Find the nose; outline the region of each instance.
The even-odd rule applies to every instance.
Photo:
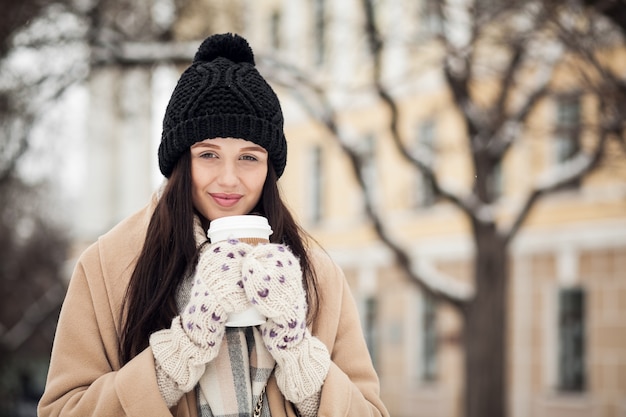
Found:
[[[220,186],[228,188],[229,187],[233,187],[238,184],[239,178],[236,164],[228,162],[222,165],[220,172],[218,176],[218,182]]]

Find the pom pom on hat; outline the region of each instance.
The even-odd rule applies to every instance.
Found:
[[[253,52],[247,41],[242,37],[236,34],[227,33],[212,36],[204,40],[195,55],[193,62],[209,62],[220,57],[226,58],[234,63],[242,63],[246,62],[255,65],[254,56]]]
[[[169,178],[178,160],[194,143],[208,139],[219,138],[238,138],[250,141],[264,148],[268,153],[269,161],[278,178],[282,175],[286,165],[287,145],[283,129],[284,120],[279,100],[270,86],[256,69],[252,49],[244,38],[238,35],[229,33],[213,35],[204,40],[200,46],[191,65],[183,72],[172,94],[164,116],[161,143],[158,151],[159,167],[163,175]]]

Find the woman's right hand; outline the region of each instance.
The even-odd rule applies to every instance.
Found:
[[[191,339],[196,343],[203,346],[207,343],[212,344],[208,339],[214,339],[215,333],[222,328],[229,313],[243,311],[247,306],[248,302],[242,283],[241,268],[243,260],[253,247],[234,239],[201,246],[198,261],[193,279],[189,302],[181,313],[182,324]]]
[[[189,301],[180,314],[173,319],[170,328],[157,331],[150,336],[150,343],[157,366],[157,380],[162,394],[168,406],[173,406],[185,392],[192,390],[204,372],[206,365],[217,356],[225,331],[226,318],[229,313],[244,310],[247,305],[247,300],[241,281],[241,267],[243,259],[252,246],[233,240],[211,244],[205,244],[200,247],[199,259],[193,277],[193,282]]]

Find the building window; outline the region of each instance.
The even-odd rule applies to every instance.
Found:
[[[580,95],[570,95],[557,98],[557,110],[554,149],[554,162],[557,164],[563,163],[578,153],[580,149],[580,139],[582,127],[581,120],[581,100]],[[579,186],[580,180],[575,180],[570,183],[565,185],[566,188]]]
[[[434,204],[436,200],[434,188],[432,181],[420,171],[418,170],[415,179],[415,183],[413,187],[413,205],[416,207],[428,207]],[[436,126],[433,120],[428,120],[419,124],[417,131],[417,137],[414,144],[415,150],[419,153],[425,153],[429,155],[428,159],[432,162],[434,155],[434,145],[436,133]]]
[[[315,54],[314,61],[317,66],[321,66],[324,62],[326,51],[326,44],[325,40],[326,34],[326,7],[325,0],[314,0],[314,39],[315,43],[314,50]]]
[[[579,151],[580,147],[581,117],[581,101],[579,95],[558,98],[557,105],[556,136],[556,142],[555,159],[559,162],[563,162],[573,156]]]
[[[585,381],[586,377],[585,368],[585,351],[584,347],[585,331],[585,292],[581,287],[573,288],[561,289],[559,293],[558,322],[558,336],[559,340],[558,349],[558,388],[562,391],[583,391],[585,388]]]
[[[424,294],[422,305],[422,321],[421,319],[422,343],[421,374],[422,380],[430,382],[435,381],[437,377],[437,358],[438,338],[436,312],[437,308],[437,301],[431,296]]]
[[[377,327],[378,315],[378,303],[375,297],[369,297],[365,299],[365,308],[363,324],[364,326],[364,334],[367,346],[374,366],[377,366],[377,349],[378,331]]]
[[[309,219],[313,224],[317,224],[322,220],[323,214],[323,185],[324,181],[323,160],[323,151],[321,146],[314,146],[309,153],[310,162],[309,160],[310,183],[308,188],[309,190],[309,207],[308,211],[309,215]]]

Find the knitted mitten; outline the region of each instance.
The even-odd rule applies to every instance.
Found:
[[[241,264],[251,246],[235,240],[231,240],[203,246],[200,251],[198,263],[194,274],[189,301],[179,315],[173,319],[170,328],[158,331],[152,334],[149,340],[157,366],[157,379],[160,379],[159,386],[168,406],[174,405],[184,393],[193,389],[204,372],[206,366],[218,353],[225,330],[225,324],[228,313],[244,310],[248,304],[241,280]]]
[[[300,264],[287,246],[276,244],[263,244],[253,248],[244,261],[242,268],[244,288],[248,298],[268,320],[260,326],[265,346],[277,362],[275,373],[278,385],[285,398],[294,403],[299,403],[317,393],[325,380],[330,364],[330,356],[326,347],[320,340],[312,336],[306,326],[307,305]]]

